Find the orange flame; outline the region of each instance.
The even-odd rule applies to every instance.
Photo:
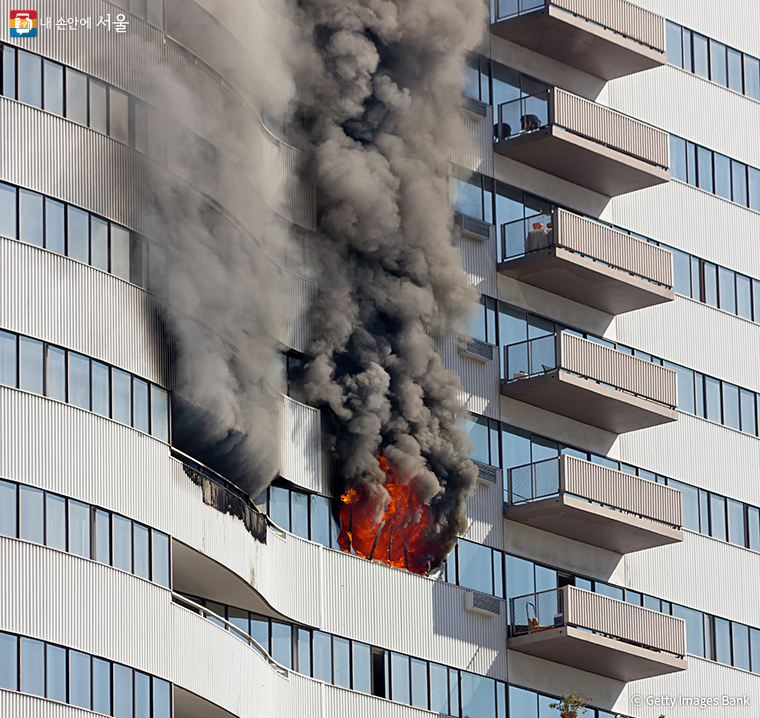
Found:
[[[384,484],[387,494],[380,491],[374,493],[363,486],[352,488],[341,496],[340,515],[341,529],[338,541],[342,550],[365,558],[426,575],[440,564],[444,557],[440,548],[440,541],[437,537],[434,512],[422,502],[416,492],[412,481],[405,481],[393,471],[385,457],[379,456],[378,462],[386,477]]]

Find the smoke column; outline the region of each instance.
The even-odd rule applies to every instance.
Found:
[[[468,456],[472,447],[455,420],[464,410],[457,396],[459,377],[445,369],[430,328],[459,326],[477,298],[465,285],[458,252],[453,247],[445,145],[452,140],[463,83],[462,70],[465,48],[477,44],[485,27],[486,4],[479,0],[302,0],[302,11],[314,32],[315,46],[308,60],[314,83],[315,109],[310,131],[315,175],[320,199],[319,234],[314,259],[320,279],[320,297],[315,315],[315,337],[306,385],[312,400],[329,407],[337,422],[333,442],[344,487],[360,482],[365,490],[382,493],[384,476],[377,463],[379,450],[401,474],[411,478],[421,499],[430,505],[438,517],[439,541],[449,546],[466,527],[464,508],[478,473]]]

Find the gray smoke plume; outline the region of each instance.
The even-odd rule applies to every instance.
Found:
[[[445,144],[453,141],[463,83],[462,70],[465,49],[476,44],[484,31],[486,6],[481,0],[302,0],[305,21],[314,29],[315,46],[308,60],[315,86],[315,105],[310,134],[320,205],[318,249],[313,254],[320,278],[320,296],[315,318],[314,359],[308,370],[307,388],[313,401],[328,406],[335,418],[334,446],[344,486],[361,481],[372,493],[382,491],[383,475],[377,460],[378,451],[415,482],[418,493],[434,510],[439,521],[439,540],[448,546],[466,527],[464,508],[478,473],[468,458],[472,446],[455,421],[464,410],[457,396],[459,377],[445,369],[430,328],[456,326],[464,320],[476,297],[465,285],[458,253],[453,246]]]

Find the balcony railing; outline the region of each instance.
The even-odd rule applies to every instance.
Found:
[[[544,375],[560,369],[636,396],[640,397],[674,408],[677,403],[676,372],[659,365],[582,338],[563,332],[557,333],[511,345],[505,347],[505,373],[507,382],[519,381],[533,376]]]
[[[555,207],[550,214],[538,214],[525,219],[503,224],[501,228],[502,262],[553,247],[559,247],[652,283],[669,288],[673,286],[673,269],[672,252],[614,229],[605,225]]]
[[[685,624],[682,619],[571,586],[510,599],[511,635],[516,636],[538,633],[560,627],[573,627],[590,631],[615,640],[682,658],[685,654]]]
[[[567,455],[556,458],[512,468],[508,471],[507,504],[517,505],[566,494],[590,501],[598,505],[615,509],[637,517],[651,520],[679,529],[683,524],[682,494],[678,490],[652,481]]]
[[[662,53],[665,53],[665,29],[662,17],[652,12],[625,0],[496,0],[496,21],[501,20],[533,12],[554,6],[619,35],[626,37]]]
[[[667,169],[669,165],[669,137],[668,133],[604,106],[557,88],[549,88],[543,92],[499,104],[495,132],[497,142],[525,136],[547,127],[554,126],[660,168]]]

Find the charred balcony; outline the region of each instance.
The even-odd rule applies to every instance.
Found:
[[[607,196],[612,197],[664,183],[669,181],[669,137],[668,133],[598,104],[557,88],[548,88],[537,93],[505,102],[498,106],[494,151],[499,154]]]
[[[605,80],[625,76],[665,64],[665,22],[663,17],[624,0],[496,0],[495,17],[491,32],[505,39]]]
[[[504,275],[594,308],[614,315],[674,300],[672,253],[651,243],[636,238],[605,225],[558,208],[553,208],[550,214],[535,216],[501,225],[502,260],[497,270]]]
[[[628,682],[685,670],[685,622],[681,619],[571,586],[510,599],[511,626],[506,648],[618,680]]]
[[[683,508],[681,492],[676,489],[567,455],[557,458],[513,468],[508,471],[504,511],[505,518],[559,535],[623,554],[682,541]]]
[[[504,350],[505,379],[500,386],[503,395],[617,434],[676,421],[677,387],[676,373],[670,369],[566,332],[556,333],[506,346]]]

